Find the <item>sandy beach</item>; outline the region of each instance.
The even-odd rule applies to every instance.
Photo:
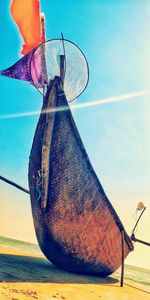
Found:
[[[134,299],[138,300],[145,299],[143,300],[150,299],[150,293],[136,286],[130,285],[125,280],[123,289],[120,286],[119,278],[114,275],[106,278],[102,278],[72,274],[61,270],[57,268],[46,260],[40,252],[33,255],[31,251],[22,250],[8,245],[0,245],[0,258],[1,264],[0,271],[0,299],[3,300],[32,300],[36,299],[41,300],[63,300],[97,300],[102,299],[106,300],[108,299],[115,300]]]

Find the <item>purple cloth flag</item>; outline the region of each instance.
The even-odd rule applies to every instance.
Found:
[[[42,50],[41,52],[41,47],[39,47],[38,51],[35,51],[35,49],[32,50],[15,63],[15,64],[8,68],[4,70],[0,71],[0,75],[1,75],[16,79],[23,80],[27,81],[35,85],[37,86],[35,87],[41,88],[46,82],[46,70],[47,69],[43,70],[43,56],[44,54]]]
[[[0,75],[1,75],[16,79],[28,81],[31,83],[33,83],[33,81],[31,75],[30,68],[31,60],[34,52],[32,49],[28,54],[24,56],[18,61],[15,64],[8,68],[4,70],[0,71]]]

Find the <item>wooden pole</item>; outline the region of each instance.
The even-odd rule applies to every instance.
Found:
[[[41,40],[43,44],[41,46],[41,74],[45,82],[44,84],[43,82],[43,95],[45,95],[47,90],[48,78],[46,62],[45,51],[46,53],[46,47],[45,43],[46,41],[45,24],[45,17],[43,13],[41,13],[40,16],[41,32]]]
[[[145,206],[139,217],[132,231],[132,235],[131,236],[133,235],[136,228],[143,214],[146,209],[146,208]]]
[[[121,234],[121,241],[122,255],[122,259],[121,274],[121,279],[120,286],[123,287],[124,279],[124,229]]]
[[[44,13],[41,13],[40,15],[41,29],[41,38],[42,42],[45,42],[46,41],[45,26],[45,18]]]
[[[11,185],[24,192],[28,194],[30,194],[30,192],[26,189],[22,187],[14,182],[5,178],[6,177],[0,176],[0,180],[1,180]]]
[[[65,55],[60,55],[60,78],[62,82],[62,86],[64,86],[64,82],[65,72]]]
[[[134,234],[132,232],[131,238],[134,242],[138,242],[148,246],[150,246],[150,243],[136,238]]]

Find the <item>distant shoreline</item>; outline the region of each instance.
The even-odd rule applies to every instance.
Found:
[[[39,251],[39,255],[44,256],[41,251],[38,245],[38,244],[26,241],[16,239],[8,237],[2,236],[0,236],[0,246],[4,243],[6,247],[7,243],[9,247],[16,246],[16,243],[18,247],[20,245],[22,248],[24,244],[25,247],[29,247],[27,249],[29,250],[31,248],[35,250],[35,248],[38,253]],[[150,271],[150,269],[145,267],[144,268],[141,266],[132,265],[128,264],[125,264],[126,267],[130,268],[134,269],[132,268],[141,269],[143,271],[148,270],[146,271]]]
[[[124,299],[133,300],[136,294],[136,300],[148,300],[150,295],[150,290],[148,280],[148,276],[150,279],[150,271],[141,268],[129,266],[125,266],[125,274],[124,287],[120,288],[120,271],[117,272],[105,278],[90,276],[79,275],[66,272],[57,268],[53,265],[45,258],[37,245],[28,242],[20,241],[0,236],[0,257],[1,261],[0,276],[0,299],[6,300],[11,298],[24,300],[28,299],[37,299],[41,300],[46,299],[51,300],[55,298],[57,300],[71,300],[84,300],[96,300],[100,299],[117,300]]]

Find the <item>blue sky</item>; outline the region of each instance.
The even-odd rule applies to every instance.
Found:
[[[88,60],[90,71],[90,81],[86,90],[77,101],[77,103],[84,103],[102,99],[150,89],[150,1],[135,0],[131,1],[102,1],[98,0],[56,1],[41,0],[41,11],[45,12],[46,22],[46,38],[59,38],[62,31],[64,36],[77,44],[84,52]],[[135,221],[133,217],[138,201],[143,201],[148,208],[139,227],[138,235],[142,238],[150,241],[150,236],[148,231],[150,215],[150,117],[150,95],[134,98],[123,101],[79,109],[74,111],[74,117],[83,141],[95,170],[110,200],[114,206],[125,226],[130,233]],[[26,187],[28,186],[28,160],[38,116],[31,116],[21,118],[0,120],[0,173]],[[0,76],[1,91],[0,110],[0,115],[39,110],[42,103],[41,95],[27,83]],[[0,3],[0,34],[1,38],[0,57],[0,69],[6,68],[18,60],[22,46],[22,41],[17,28],[10,15],[9,6],[11,1],[5,0]],[[16,216],[19,209],[22,220],[30,219],[29,224],[32,223],[29,204],[24,194],[14,190],[1,182],[1,189],[0,206],[5,217],[9,206],[9,217],[11,230],[6,227],[6,223],[3,219],[0,234],[19,238],[28,239],[28,231],[17,232],[15,228]],[[148,250],[143,247],[136,246],[138,249],[128,262],[145,266],[150,265]],[[144,252],[146,258],[139,261],[140,254]],[[23,207],[27,215],[23,215]]]

